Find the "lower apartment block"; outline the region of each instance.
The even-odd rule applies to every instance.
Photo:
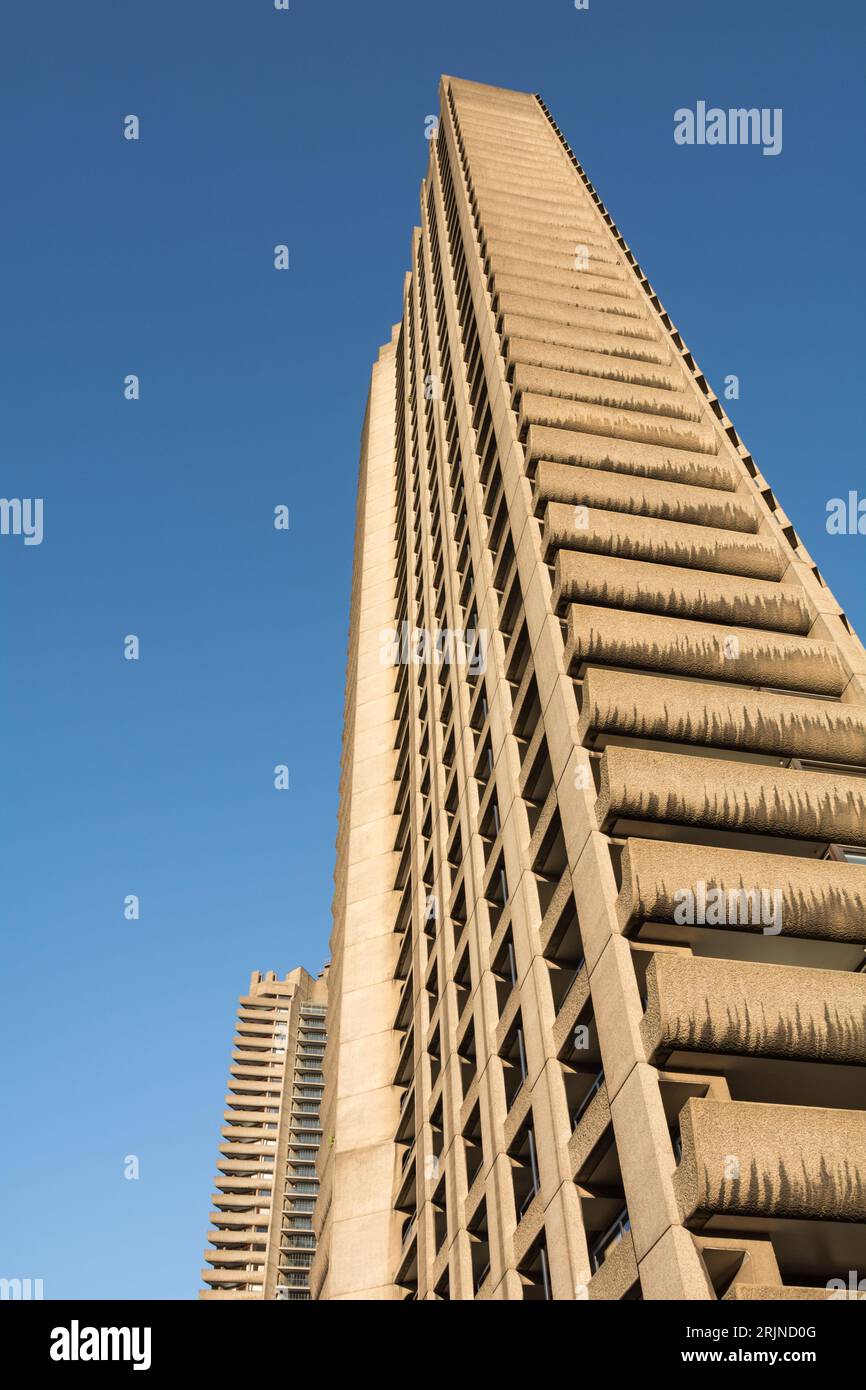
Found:
[[[310,1301],[309,1270],[315,1251],[313,1213],[318,1187],[316,1166],[321,1137],[322,1066],[326,1040],[327,968],[316,980],[300,967],[281,980],[273,973],[252,973],[249,990],[239,1001],[210,1221],[201,1299],[287,1300]]]

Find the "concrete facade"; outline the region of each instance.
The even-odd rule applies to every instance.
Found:
[[[827,1281],[866,1268],[866,974],[866,653],[540,97],[442,78],[440,127],[431,147],[400,320],[374,367],[361,454],[334,905],[330,1005],[313,1298],[538,1300],[827,1298]]]
[[[322,1065],[326,1039],[327,967],[316,980],[300,967],[281,980],[273,973],[252,973],[249,989],[239,1000],[210,1223],[201,1299],[310,1301],[309,1270],[315,1251],[313,1214],[318,1188],[316,1165],[321,1138]]]

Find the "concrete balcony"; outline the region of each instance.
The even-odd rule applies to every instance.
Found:
[[[532,423],[548,427],[572,429],[621,440],[714,455],[718,453],[719,443],[714,426],[706,420],[695,422],[664,419],[635,410],[609,409],[555,396],[526,391],[521,395],[517,427],[521,431]],[[504,312],[515,310],[567,323],[579,323],[591,317],[593,327],[630,337],[645,338],[654,336],[650,320],[555,304],[551,301],[502,292],[499,297]]]
[[[632,667],[690,677],[714,677],[725,682],[769,686],[824,695],[840,695],[849,679],[832,644],[812,638],[648,614],[637,616],[630,611],[572,603],[567,610],[568,631],[565,668],[576,677],[586,665],[596,662],[617,667]]]
[[[621,886],[617,901],[617,915],[621,930],[631,933],[646,925],[657,938],[674,943],[691,942],[712,927],[725,932],[763,934],[766,927],[776,925],[776,913],[784,938],[835,942],[847,952],[838,964],[854,970],[862,960],[866,933],[866,865],[631,837],[621,858]],[[714,901],[725,908],[709,908]]]
[[[242,1264],[246,1273],[253,1277],[265,1268],[266,1257],[264,1252],[256,1252],[249,1248],[240,1248],[229,1250],[216,1250],[212,1248],[206,1249],[203,1257],[218,1271],[228,1270],[233,1266]],[[240,1272],[236,1269],[232,1269],[233,1274],[236,1278]],[[246,1268],[251,1265],[256,1267],[251,1271]]]
[[[263,1297],[263,1292],[239,1292],[228,1289],[210,1288],[199,1292],[199,1299],[206,1301],[261,1301]]]
[[[545,508],[542,547],[548,559],[559,549],[610,556],[616,558],[683,568],[711,574],[734,575],[766,581],[779,581],[786,567],[786,561],[774,541],[740,532],[628,514],[594,507],[576,508],[563,503],[549,502]]]
[[[669,521],[719,527],[725,530],[755,533],[758,525],[757,515],[749,499],[739,494],[656,479],[638,478],[596,469],[541,460],[537,466],[533,499],[536,515],[543,514],[548,502],[592,507],[637,515],[650,516]],[[672,411],[678,397],[669,392],[654,392],[660,404]]]
[[[217,1270],[203,1269],[201,1275],[202,1281],[213,1288],[227,1289],[234,1285],[246,1286],[252,1283],[263,1284],[264,1280],[264,1270]],[[255,1296],[262,1298],[262,1294],[260,1290]]]
[[[253,1066],[257,1069],[261,1068],[264,1073],[268,1066],[273,1066],[275,1071],[284,1066],[287,1054],[285,1050],[278,1052],[271,1048],[264,1047],[260,1049],[247,1042],[231,1053],[231,1062],[233,1067]]]
[[[486,226],[483,230],[484,247],[488,257],[495,262],[497,268],[533,268],[536,274],[541,266],[573,275],[575,258],[573,246],[539,248],[523,237],[493,234]],[[597,237],[594,238],[595,250],[582,274],[617,278],[621,282],[627,278],[611,248]]]
[[[653,326],[648,319],[627,319],[584,307],[562,304],[532,295],[502,290],[496,297],[497,310],[500,315],[514,315],[552,324],[597,331],[623,337],[626,341],[637,340],[654,342],[658,339]],[[534,418],[533,407],[538,408],[538,423],[553,424],[562,422],[549,419],[546,407],[553,403],[542,397],[524,396],[523,407],[531,403],[529,411],[522,417],[527,424]],[[607,432],[596,427],[599,421],[595,417],[593,423],[584,423],[583,428],[592,432],[603,433]],[[573,422],[572,428],[582,428]],[[568,416],[570,424],[575,416]],[[578,236],[574,239],[581,240],[578,228]],[[684,449],[690,447],[683,442]],[[571,403],[563,402],[564,407]]]
[[[572,601],[631,611],[631,615],[648,613],[677,618],[714,622],[794,634],[807,634],[812,623],[811,610],[804,591],[799,586],[760,579],[745,579],[693,569],[671,563],[659,563],[574,549],[561,549],[556,553],[553,605],[561,614]],[[642,620],[638,617],[632,620],[638,625]]]
[[[733,759],[681,755],[624,747],[607,747],[601,759],[601,787],[595,810],[601,827],[608,829],[620,822],[658,822],[846,844],[866,845],[866,778],[772,767]]]
[[[541,200],[524,191],[512,193],[481,184],[475,188],[477,192],[484,191],[481,200],[482,219],[485,229],[501,222],[511,225],[515,222],[534,228],[539,240],[544,244],[553,228],[570,233],[576,229],[586,229],[591,233],[598,230],[586,216],[585,209],[569,200],[551,195],[547,200]],[[523,277],[510,288],[518,289]],[[631,297],[636,298],[632,289]]]
[[[268,1189],[268,1198],[274,1181],[272,1174],[265,1177],[249,1175],[248,1177],[222,1177],[218,1174],[215,1180],[215,1184],[219,1191],[227,1196],[234,1194],[243,1195],[253,1195],[253,1189]]]
[[[501,330],[504,344],[509,345],[515,342],[530,344],[534,353],[540,344],[545,349],[617,359],[642,367],[649,365],[671,371],[669,350],[662,340],[646,339],[624,339],[603,330],[553,323],[529,315],[507,312],[501,315]],[[566,431],[531,425],[528,434],[533,460],[545,457],[554,460],[571,461],[570,450],[581,448],[579,435]],[[556,259],[560,253],[554,248],[549,254]],[[717,476],[717,472],[711,469],[711,476]]]
[[[682,1159],[673,1179],[684,1222],[699,1227],[709,1223],[738,1226],[786,1221],[866,1223],[866,1112],[797,1106],[731,1102],[691,1098],[680,1112]]]
[[[264,1166],[264,1157],[262,1153],[252,1155],[246,1154],[242,1157],[233,1157],[229,1156],[221,1157],[218,1161],[218,1173],[229,1177],[233,1176],[252,1179],[261,1172]],[[274,1163],[267,1165],[269,1171],[267,1181],[273,1181]],[[274,1151],[270,1151],[270,1156],[275,1157]]]
[[[600,290],[587,278],[578,285],[572,286],[556,283],[546,278],[530,277],[507,272],[494,273],[492,288],[494,295],[500,291],[532,296],[558,306],[586,308],[609,314],[613,317],[632,320],[645,319],[646,313],[640,301],[633,293],[629,293],[627,285],[619,285],[616,293]],[[538,368],[530,370],[529,386],[518,382],[518,389],[544,390],[555,384]]]
[[[232,1239],[236,1235],[240,1237],[249,1231],[252,1218],[250,1208],[239,1212],[213,1210],[208,1213],[208,1220],[210,1224],[220,1228],[220,1239]],[[266,1215],[256,1219],[258,1224],[267,1224],[269,1217]]]
[[[211,1202],[217,1210],[217,1219],[221,1221],[235,1216],[248,1223],[254,1220],[257,1225],[267,1219],[267,1214],[259,1213],[257,1209],[264,1206],[270,1212],[270,1193],[265,1197],[261,1197],[256,1193],[243,1191],[216,1191],[211,1194]]]
[[[684,392],[641,385],[582,373],[571,368],[570,364],[563,369],[524,363],[514,363],[511,380],[516,391],[537,392],[564,400],[581,402],[608,409],[621,409],[665,420],[694,421],[699,418],[695,399]],[[661,505],[676,506],[676,498],[665,504],[655,495],[660,484],[650,490],[650,496]],[[603,474],[593,470],[592,475],[599,487],[604,488],[607,480]],[[606,298],[611,305],[625,303],[606,294],[597,296],[599,302]],[[633,504],[621,510],[637,511],[638,507]],[[609,477],[616,482],[616,474]]]
[[[584,676],[578,736],[587,747],[599,736],[610,735],[692,744],[864,766],[866,762],[866,710],[854,705],[762,691],[740,691],[721,684],[589,668]]]
[[[551,426],[529,424],[524,447],[530,467],[546,460],[635,476],[720,489],[733,493],[738,490],[740,479],[731,462],[722,454],[711,455],[625,440],[618,440]],[[534,322],[530,319],[505,314],[502,333],[561,346],[582,348],[635,361],[664,365],[670,363],[670,354],[664,342],[619,338],[612,334]]]
[[[275,1140],[277,1132],[276,1123],[271,1131],[255,1125],[242,1125],[234,1124],[221,1127],[220,1134],[223,1139],[233,1144],[240,1142],[254,1146],[264,1146],[266,1140]],[[225,1146],[221,1146],[220,1152],[226,1152]]]
[[[273,1083],[269,1084],[266,1072],[261,1078],[251,1079],[239,1078],[238,1073],[246,1069],[235,1065],[230,1068],[230,1091],[226,1094],[225,1101],[227,1105],[234,1106],[238,1100],[247,1101],[261,1101],[262,1106],[276,1104],[275,1099],[265,1096],[265,1091],[278,1092],[281,1086],[282,1079],[278,1074],[274,1079]]]
[[[649,1060],[666,1060],[678,1052],[735,1054],[859,1065],[866,1065],[866,974],[660,953],[653,956],[646,974],[647,1004],[641,1032]]]
[[[772,1241],[767,1238],[750,1239],[695,1235],[693,1239],[703,1258],[705,1266],[718,1298],[728,1301],[793,1301],[837,1299],[857,1296],[846,1291],[838,1291],[838,1281],[835,1287],[827,1287],[826,1282],[813,1285],[785,1284],[781,1276]]]
[[[268,1040],[273,1037],[275,1025],[273,1020],[263,1022],[242,1012],[236,1026],[235,1038],[242,1040],[248,1036],[256,1040],[262,1038]]]
[[[532,367],[549,367],[556,371],[572,371],[600,382],[612,381],[679,394],[683,386],[683,375],[674,367],[665,367],[658,363],[646,363],[612,353],[593,352],[579,347],[566,347],[514,336],[505,341],[505,352],[510,364]],[[572,465],[548,461],[537,465],[537,495],[558,502],[574,502],[569,492],[545,492],[545,485],[538,492],[538,475],[544,470],[546,485],[568,487],[569,483],[563,476],[552,472]]]
[[[255,1104],[258,1097],[241,1097],[230,1095],[226,1099],[231,1108],[223,1111],[223,1120],[227,1123],[253,1126],[263,1123],[279,1123],[279,1104],[275,1100],[262,1097],[259,1104]]]
[[[216,1230],[208,1233],[211,1244],[204,1258],[209,1259],[216,1246],[227,1246],[226,1254],[233,1250],[243,1250],[251,1248],[254,1244],[261,1243],[266,1239],[266,1232],[258,1232],[248,1224],[249,1219],[247,1215],[246,1224],[239,1224],[237,1229],[225,1230]],[[261,1224],[267,1228],[267,1218],[263,1218]]]

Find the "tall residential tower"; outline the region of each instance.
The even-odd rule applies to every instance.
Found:
[[[310,1298],[308,1278],[315,1247],[312,1218],[318,1186],[316,1163],[321,1134],[322,1063],[326,1040],[327,972],[314,979],[299,967],[280,981],[274,973],[252,973],[249,990],[239,1001],[219,1156],[206,1260],[211,1267],[203,1271],[202,1299],[306,1300]]]
[[[828,1282],[866,1268],[866,779],[866,652],[540,98],[445,77],[399,322],[374,367],[361,451],[336,880],[317,1250],[310,1289],[320,1299],[763,1299],[828,1297]]]

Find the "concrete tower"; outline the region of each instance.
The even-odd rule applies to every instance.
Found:
[[[866,866],[866,652],[540,98],[444,77],[401,319],[374,367],[361,454],[336,881],[317,1251],[310,1287],[318,1299],[825,1299],[829,1281],[866,1268]]]
[[[300,967],[280,981],[274,973],[252,973],[249,990],[239,1001],[220,1147],[206,1260],[211,1267],[203,1271],[202,1299],[309,1300],[308,1270],[315,1250],[312,1217],[318,1186],[316,1163],[321,1134],[322,1062],[326,1040],[327,972],[315,980]]]

